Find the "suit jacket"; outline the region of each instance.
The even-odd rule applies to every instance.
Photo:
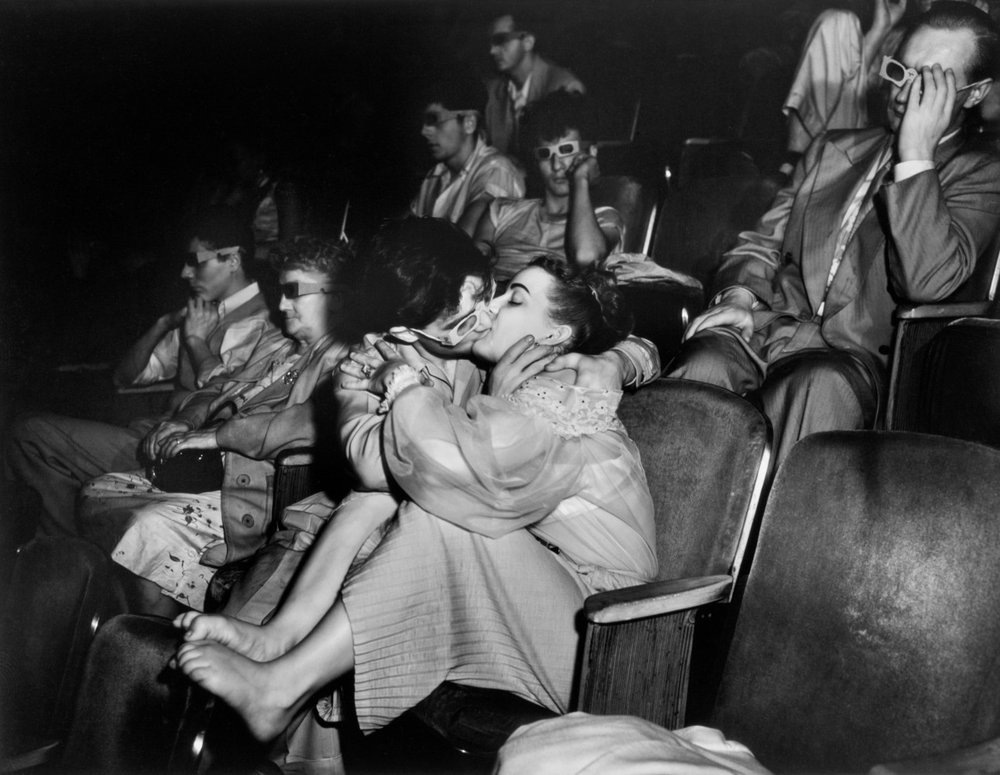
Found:
[[[503,153],[516,153],[518,118],[515,113],[508,89],[508,79],[504,76],[487,81],[487,89],[488,95],[484,118],[484,123],[491,145]],[[549,93],[562,89],[567,91],[584,93],[585,88],[581,81],[569,70],[536,55],[533,65],[526,104],[530,105]]]
[[[328,336],[308,348],[295,358],[295,341],[286,338],[278,348],[265,351],[242,372],[220,388],[208,387],[194,393],[172,418],[198,428],[224,418],[217,430],[218,445],[225,451],[221,506],[225,544],[209,551],[202,560],[204,564],[219,566],[251,555],[263,545],[270,519],[275,456],[286,449],[315,445],[318,428],[312,398],[316,390],[331,389],[329,381],[335,366],[347,353],[348,346]],[[293,356],[296,362],[286,378],[276,379],[237,408],[234,403],[238,396],[259,385],[276,365],[286,361]]]
[[[966,281],[1000,225],[1000,157],[986,145],[966,139],[962,132],[938,146],[933,168],[897,183],[877,179],[870,209],[863,210],[831,286],[822,316],[818,315],[841,223],[854,192],[893,137],[883,129],[833,131],[819,138],[804,155],[789,186],[779,192],[772,207],[753,231],[741,233],[739,245],[725,255],[716,276],[716,287],[749,287],[766,308],[754,312],[755,332],[750,344],[763,368],[783,356],[812,347],[841,349],[853,353],[868,367],[876,387],[883,381],[892,333],[892,315],[897,304],[943,301]]]

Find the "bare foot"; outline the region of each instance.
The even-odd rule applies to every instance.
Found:
[[[253,736],[264,742],[272,740],[285,730],[306,697],[298,697],[289,676],[283,674],[277,663],[256,662],[212,641],[199,641],[182,644],[178,651],[177,660],[179,668],[193,681],[219,697],[241,715]]]
[[[174,626],[185,630],[184,640],[188,642],[211,641],[227,647],[239,654],[259,662],[269,661],[285,653],[288,647],[274,637],[268,628],[248,623],[223,615],[202,614],[195,612],[187,612],[174,619]]]

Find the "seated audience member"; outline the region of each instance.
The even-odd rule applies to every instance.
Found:
[[[931,6],[930,0],[872,0],[873,14],[870,27],[863,32],[861,21],[854,12],[844,9],[826,9],[814,21],[804,43],[801,58],[783,108],[788,122],[788,152],[800,155],[817,136],[830,129],[858,129],[867,128],[880,121],[885,109],[885,95],[879,75],[884,57],[895,54],[905,27],[904,14],[908,7],[917,6],[923,12]],[[984,120],[995,122],[1000,116],[1000,92],[993,90],[980,106]],[[986,0],[968,0],[982,11],[990,11]]]
[[[195,227],[181,276],[190,286],[191,295],[186,307],[164,314],[127,352],[113,374],[117,386],[140,386],[171,379],[175,385],[169,407],[174,408],[194,390],[230,377],[244,368],[255,349],[277,344],[280,338],[252,273],[253,239],[248,227],[228,208],[210,208]],[[109,471],[139,468],[139,445],[144,436],[161,418],[136,418],[126,427],[46,413],[25,415],[15,423],[8,448],[8,460],[14,474],[40,494],[43,508],[38,527],[43,534],[76,534],[75,503],[78,490],[84,481]]]
[[[579,387],[572,371],[542,373],[524,338],[567,351],[601,353],[628,333],[629,318],[611,275],[590,268],[579,273],[543,257],[516,275],[507,292],[479,312],[493,319],[472,346],[476,356],[495,367],[496,396],[477,396],[462,410],[421,377],[422,360],[380,349],[388,358],[371,380],[388,408],[381,438],[385,464],[405,496],[393,521],[371,534],[341,582],[336,568],[333,584],[312,594],[337,595],[329,610],[286,602],[270,622],[260,628],[220,616],[183,616],[177,623],[187,630],[176,659],[182,671],[233,706],[260,740],[273,739],[317,689],[353,671],[355,707],[362,730],[375,730],[410,708],[445,680],[509,690],[560,713],[568,709],[579,642],[576,620],[586,595],[648,580],[656,573],[652,505],[636,450],[615,414],[621,392]],[[414,333],[430,341],[446,339],[455,328],[434,326]]]
[[[892,78],[886,129],[829,132],[815,142],[797,166],[794,177],[753,231],[743,233],[737,246],[725,255],[715,278],[719,292],[711,306],[688,326],[684,348],[671,365],[669,375],[710,382],[742,394],[757,390],[775,430],[776,460],[780,461],[798,438],[822,430],[862,428],[872,424],[885,381],[894,306],[901,302],[934,302],[945,298],[966,281],[1000,224],[1000,161],[993,151],[964,133],[966,114],[986,97],[998,62],[998,30],[986,14],[965,3],[942,1],[914,21],[898,52],[898,62],[886,75]]]
[[[202,493],[163,492],[138,472],[106,474],[85,484],[80,494],[80,531],[111,551],[112,559],[134,574],[142,596],[135,608],[146,610],[170,609],[169,598],[187,607],[201,608],[209,580],[218,567],[250,555],[263,544],[270,517],[268,508],[275,456],[284,449],[314,445],[321,417],[314,417],[313,394],[327,385],[334,366],[347,351],[347,322],[343,316],[349,253],[340,243],[301,239],[283,245],[280,251],[281,312],[287,338],[276,348],[260,354],[230,380],[192,393],[171,417],[156,427],[142,443],[148,460],[169,459],[186,450],[214,450],[224,458],[221,489]]]
[[[492,20],[489,32],[490,53],[500,76],[487,82],[488,98],[485,115],[485,126],[490,144],[504,153],[518,153],[521,149],[519,130],[525,109],[546,95],[559,90],[580,93],[585,91],[583,84],[572,72],[549,61],[535,51],[536,41],[535,34],[508,13]]]
[[[555,257],[579,268],[601,264],[611,252],[619,252],[624,236],[624,227],[619,213],[610,207],[593,208],[589,188],[599,175],[596,148],[589,142],[590,124],[586,101],[582,96],[557,91],[534,105],[526,121],[525,133],[535,145],[533,154],[544,189],[543,198],[518,200],[496,199],[479,220],[474,236],[481,247],[492,251],[496,259],[494,274],[497,281],[503,285],[540,253]]]
[[[486,142],[481,119],[485,94],[481,83],[474,79],[456,79],[438,83],[427,90],[421,133],[427,142],[430,153],[437,163],[428,173],[411,205],[411,213],[416,216],[443,218],[459,225],[466,233],[471,235],[481,214],[494,198],[521,199],[524,195],[524,175],[513,162]]]

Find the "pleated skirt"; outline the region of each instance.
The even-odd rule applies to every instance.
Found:
[[[580,645],[579,621],[586,589],[575,573],[524,529],[496,539],[474,534],[407,504],[382,540],[368,553],[364,549],[345,581],[342,597],[353,631],[355,666],[355,704],[361,728],[367,732],[384,726],[427,696],[443,681],[507,690],[559,713],[568,710]]]

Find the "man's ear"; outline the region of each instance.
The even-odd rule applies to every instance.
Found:
[[[479,125],[479,119],[478,114],[471,112],[463,115],[463,131],[467,134],[473,134],[477,132]]]
[[[971,89],[969,91],[962,105],[962,108],[969,109],[981,103],[989,93],[993,83],[992,79],[984,79]]]
[[[526,51],[533,51],[535,43],[535,36],[531,33],[527,33],[521,38],[522,44]]]

